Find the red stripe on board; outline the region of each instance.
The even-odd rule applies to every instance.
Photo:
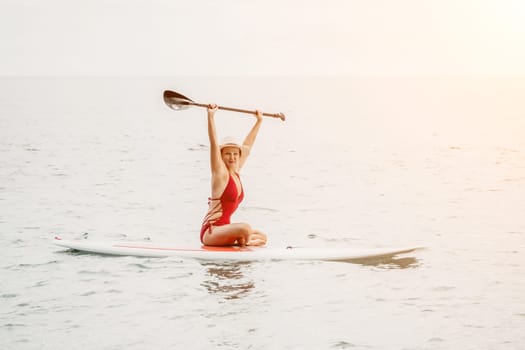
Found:
[[[231,247],[229,246],[225,247],[207,246],[203,246],[199,249],[183,248],[157,247],[148,246],[132,245],[120,244],[116,244],[112,246],[115,247],[121,248],[142,249],[154,250],[169,251],[177,251],[200,252],[212,251],[223,252],[249,252],[254,250],[249,248],[235,247]]]

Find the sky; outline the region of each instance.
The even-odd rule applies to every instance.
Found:
[[[512,76],[525,75],[525,1],[519,0],[273,0],[46,0],[0,0],[0,76],[270,76],[423,75],[455,76],[499,75]]]

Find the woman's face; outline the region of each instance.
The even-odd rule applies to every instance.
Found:
[[[228,168],[235,168],[238,164],[240,156],[240,153],[239,148],[235,147],[226,147],[224,148],[223,148],[221,153],[222,159]]]

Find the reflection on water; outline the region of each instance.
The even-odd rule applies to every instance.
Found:
[[[201,284],[212,294],[218,294],[223,295],[225,299],[229,300],[242,298],[248,294],[255,286],[254,282],[245,278],[243,271],[251,263],[247,262],[223,263],[219,264],[213,263],[204,263],[200,263],[207,268],[207,276],[210,277]]]
[[[200,262],[206,269],[206,277],[201,285],[207,289],[209,293],[222,296],[228,300],[239,299],[244,297],[255,288],[255,282],[245,276],[244,271],[251,266],[252,262],[224,262],[220,263],[206,262]],[[351,259],[338,262],[344,262],[374,267],[382,269],[398,269],[417,268],[420,264],[420,260],[412,256],[401,256],[398,254],[390,254],[381,256],[365,258]]]
[[[345,262],[358,264],[366,266],[371,266],[383,269],[398,269],[415,268],[420,265],[418,258],[408,256],[404,257],[398,257],[397,253],[392,255],[386,255],[378,257],[365,258],[355,259],[350,259]]]

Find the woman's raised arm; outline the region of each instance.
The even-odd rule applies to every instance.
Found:
[[[243,150],[242,155],[240,161],[240,167],[243,166],[254,144],[260,128],[263,118],[262,112],[256,109],[256,116],[257,120],[250,131],[245,138],[242,145]]]
[[[216,104],[209,104],[207,109],[208,121],[208,133],[210,145],[210,164],[212,173],[217,173],[222,171],[224,167],[224,163],[222,161],[219,143],[218,142],[216,129],[214,117],[216,112],[218,108]]]

